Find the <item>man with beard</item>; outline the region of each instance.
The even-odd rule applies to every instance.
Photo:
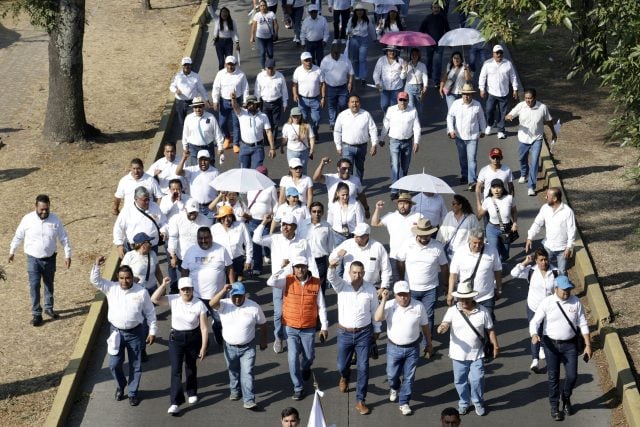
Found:
[[[185,167],[185,163],[190,154],[189,150],[185,151],[176,170],[176,174],[185,177],[189,184],[190,192],[191,197],[196,200],[199,204],[200,213],[206,217],[213,221],[214,213],[209,210],[209,205],[217,197],[217,191],[209,184],[219,175],[219,171],[212,165],[210,155],[207,150],[200,150],[197,154],[198,165]]]
[[[224,136],[215,117],[204,109],[205,105],[204,99],[200,97],[196,97],[191,105],[193,112],[188,115],[185,120],[182,135],[182,142],[183,152],[187,152],[191,153],[190,159],[190,164],[194,164],[197,162],[196,155],[200,150],[204,150],[208,151],[210,159],[215,163],[215,149],[217,144],[218,153],[222,155]]]
[[[148,189],[158,204],[163,195],[158,183],[153,176],[144,172],[143,160],[135,158],[130,161],[130,172],[120,179],[114,197],[112,212],[116,217],[120,212],[121,204],[125,206],[133,202],[134,198],[134,193],[137,187],[142,186]]]

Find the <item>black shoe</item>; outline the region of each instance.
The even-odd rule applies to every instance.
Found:
[[[459,179],[459,183],[462,185],[469,183],[468,182],[467,178],[461,177]]]
[[[54,319],[59,319],[59,314],[52,309],[45,309],[44,313],[48,316]]]
[[[302,372],[302,377],[303,381],[308,381],[311,375],[311,370],[309,369],[303,369]]]
[[[304,394],[303,390],[299,390],[301,391],[295,391],[292,397],[293,400],[295,401],[299,401],[303,399],[304,398]]]
[[[551,412],[551,417],[556,421],[563,421],[564,419],[564,413],[556,409],[552,409]]]
[[[565,398],[567,399],[563,399],[563,406],[562,413],[563,411],[565,415],[569,416],[573,415],[573,408],[571,402],[569,398]]]
[[[468,191],[475,191],[476,184],[475,182],[468,184]]]
[[[147,350],[143,350],[141,358],[141,361],[144,363],[148,361],[149,359],[149,357],[146,351]]]
[[[364,79],[362,79],[361,82],[362,87],[366,87],[366,80]]]
[[[124,394],[123,390],[118,387],[118,389],[117,387],[114,394],[114,398],[116,401],[120,401],[124,399]]]
[[[133,397],[129,397],[129,402],[130,406],[134,406],[134,407],[139,405],[140,401],[140,399],[136,396],[131,396]]]
[[[41,315],[35,315],[32,317],[31,324],[36,327],[42,325],[43,321],[43,319]]]

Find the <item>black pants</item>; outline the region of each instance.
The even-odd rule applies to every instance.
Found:
[[[281,122],[281,117],[283,108],[282,97],[276,100],[271,102],[267,101],[263,101],[261,110],[267,117],[271,126],[272,136],[277,147],[278,144],[278,134],[279,126]]]
[[[170,394],[171,404],[180,405],[185,402],[184,391],[182,380],[182,367],[184,362],[186,379],[186,392],[189,397],[197,395],[197,366],[196,364],[202,344],[202,338],[200,329],[199,327],[189,331],[183,331],[171,330],[169,342],[169,352],[171,367],[171,387]]]

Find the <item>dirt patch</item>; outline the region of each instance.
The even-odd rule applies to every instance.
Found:
[[[77,339],[95,292],[87,280],[90,266],[96,256],[110,250],[114,217],[110,214],[110,206],[118,179],[127,172],[128,163],[132,157],[145,157],[167,96],[171,76],[177,70],[189,33],[190,23],[199,3],[176,0],[153,0],[154,10],[142,12],[139,2],[116,0],[108,2],[88,0],[86,4],[87,22],[84,49],[84,80],[87,120],[105,132],[101,142],[86,150],[74,145],[55,146],[42,140],[41,132],[46,104],[47,71],[46,66],[30,71],[30,92],[22,95],[35,101],[4,110],[4,121],[11,123],[10,129],[0,130],[5,146],[1,150],[0,187],[3,197],[0,244],[5,259],[9,244],[20,218],[32,209],[36,194],[47,192],[52,200],[52,211],[61,217],[69,233],[74,252],[70,271],[60,266],[56,277],[56,307],[63,321],[47,322],[40,328],[30,327],[30,304],[24,257],[20,249],[13,264],[6,266],[8,282],[0,284],[0,299],[4,302],[0,317],[3,341],[0,360],[0,425],[42,425],[48,413],[63,371]],[[26,20],[3,20],[2,25],[21,34],[39,32],[29,27]],[[13,43],[3,47],[2,55],[16,56],[31,39],[14,39]],[[17,73],[30,67],[29,58],[16,61]],[[41,54],[46,58],[46,43],[42,42]]]

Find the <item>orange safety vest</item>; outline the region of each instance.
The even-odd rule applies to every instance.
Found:
[[[283,323],[290,327],[298,329],[315,328],[318,314],[317,296],[321,289],[320,280],[315,277],[310,277],[303,287],[293,274],[286,277],[286,285],[284,289],[283,300]]]

